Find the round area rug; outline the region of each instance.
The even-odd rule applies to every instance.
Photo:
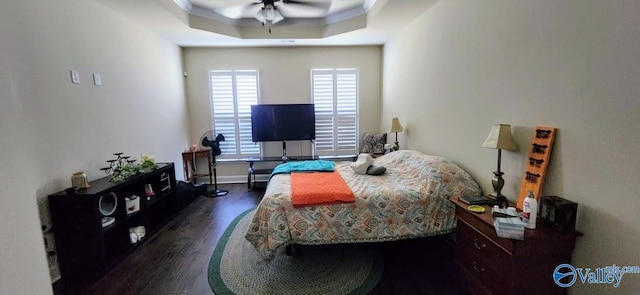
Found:
[[[208,276],[210,285],[215,294],[365,294],[373,289],[379,281],[383,267],[383,254],[375,247],[364,249],[360,244],[347,244],[300,246],[302,251],[291,256],[285,254],[285,247],[281,247],[273,260],[267,262],[261,258],[256,250],[244,237],[255,209],[251,209],[237,217],[227,229],[218,243],[209,262]]]

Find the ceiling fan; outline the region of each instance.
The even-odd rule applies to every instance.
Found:
[[[262,7],[255,16],[256,19],[261,22],[263,26],[268,24],[269,28],[269,33],[271,33],[271,25],[275,24],[281,21],[286,17],[291,18],[295,16],[290,13],[282,13],[283,8],[286,10],[289,6],[294,7],[292,6],[320,9],[327,11],[331,5],[330,1],[325,0],[316,2],[289,0],[260,0],[259,2],[255,2],[248,5],[250,7],[258,5],[262,5]]]

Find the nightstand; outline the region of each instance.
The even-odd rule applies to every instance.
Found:
[[[583,234],[578,232],[564,233],[555,232],[539,224],[535,230],[525,229],[525,238],[521,241],[497,237],[493,224],[490,206],[485,205],[485,213],[474,213],[467,210],[468,205],[460,201],[456,196],[449,200],[455,205],[455,213],[457,220],[457,245],[455,262],[459,274],[458,278],[463,287],[473,294],[566,294],[566,289],[556,285],[552,277],[554,269],[561,263],[570,263],[576,239]]]

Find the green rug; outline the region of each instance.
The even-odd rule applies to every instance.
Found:
[[[280,248],[274,260],[265,261],[260,257],[255,249],[244,237],[253,215],[254,208],[243,213],[235,219],[227,229],[218,243],[209,262],[208,277],[210,286],[215,294],[366,294],[374,288],[380,279],[383,267],[383,255],[375,246],[365,250],[361,245],[351,244],[301,246],[301,251],[293,256],[286,256],[284,247]]]

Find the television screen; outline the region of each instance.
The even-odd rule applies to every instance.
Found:
[[[252,142],[272,141],[299,140],[315,140],[315,113],[313,104],[260,104],[251,106]]]

